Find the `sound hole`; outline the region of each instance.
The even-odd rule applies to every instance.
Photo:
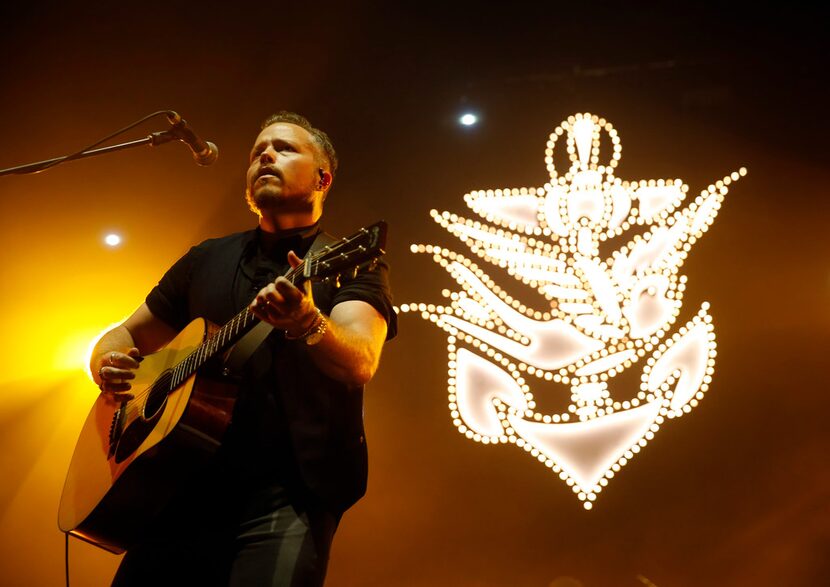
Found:
[[[171,389],[171,371],[167,370],[153,384],[148,394],[143,411],[143,417],[147,420],[153,419],[164,406]]]
[[[121,434],[115,450],[115,461],[119,463],[124,461],[136,451],[147,438],[155,426],[157,418],[164,408],[171,389],[172,377],[170,371],[166,371],[157,379],[149,389],[146,400],[143,406],[141,417],[132,421]]]

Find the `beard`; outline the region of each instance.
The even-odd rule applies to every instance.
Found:
[[[268,184],[259,186],[254,189],[248,188],[245,193],[246,201],[250,209],[259,216],[268,213],[280,212],[291,213],[305,213],[310,212],[314,209],[315,203],[314,193],[316,185],[312,183],[307,189],[287,194],[281,189],[276,189]]]

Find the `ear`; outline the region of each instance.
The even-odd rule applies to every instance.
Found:
[[[325,191],[328,189],[331,184],[333,178],[330,172],[326,171],[321,168],[319,168],[318,172],[320,176],[320,180],[318,184],[318,189]]]

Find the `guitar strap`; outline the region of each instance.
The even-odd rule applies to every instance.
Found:
[[[231,350],[224,364],[224,375],[233,377],[240,375],[245,364],[273,330],[273,326],[265,322],[260,321],[254,328],[240,339]],[[335,242],[336,238],[324,232],[320,232],[312,243],[304,258],[314,255],[323,248]]]

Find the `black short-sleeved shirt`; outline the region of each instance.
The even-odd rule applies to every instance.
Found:
[[[365,492],[366,475],[366,448],[362,420],[362,388],[351,388],[326,376],[313,364],[303,341],[285,341],[282,332],[274,330],[246,364],[232,423],[220,453],[240,482],[265,485],[271,482],[307,491],[335,509],[344,510]],[[168,270],[146,299],[150,312],[178,331],[199,316],[222,326],[249,303],[260,289],[288,270],[286,255],[290,249],[302,257],[309,250],[319,231],[317,225],[277,236],[258,229],[206,241],[192,248]],[[342,278],[339,287],[329,283],[315,283],[313,289],[315,304],[327,315],[338,303],[353,300],[369,303],[384,317],[388,326],[387,341],[396,335],[397,325],[388,280],[388,266],[382,260],[373,268],[360,271],[355,277]]]

